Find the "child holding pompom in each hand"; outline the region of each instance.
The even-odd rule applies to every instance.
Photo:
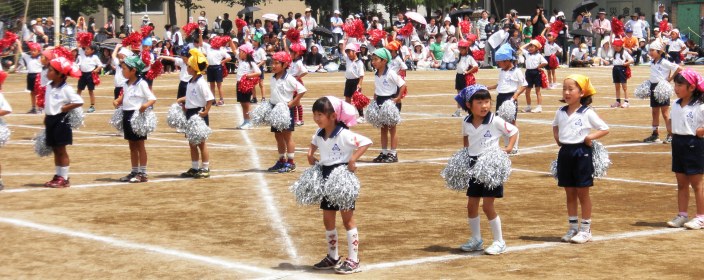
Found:
[[[557,170],[558,186],[565,188],[569,227],[566,234],[560,239],[564,242],[585,243],[592,239],[591,228],[591,214],[592,206],[589,189],[593,184],[593,177],[594,169],[593,162],[592,141],[600,138],[608,134],[608,126],[589,106],[592,102],[592,97],[596,92],[588,77],[576,73],[567,77],[563,83],[562,102],[568,104],[557,110],[553,123],[553,133],[555,141],[560,148],[557,163]],[[582,208],[582,222],[580,227],[577,214],[577,209],[580,204]],[[593,127],[596,131],[590,132]]]
[[[338,166],[347,165],[347,169],[353,173],[356,169],[356,162],[366,151],[372,143],[370,139],[349,130],[349,126],[356,125],[356,109],[352,105],[332,96],[319,98],[313,105],[314,120],[320,128],[313,137],[307,156],[309,164],[314,165],[317,161],[322,167],[323,180],[327,179],[331,172]],[[314,265],[314,269],[332,269],[341,274],[351,274],[359,271],[359,260],[358,256],[359,240],[358,233],[353,215],[354,211],[354,206],[349,210],[342,210],[334,205],[330,205],[327,198],[323,198],[319,208],[323,210],[323,220],[326,231],[326,241],[328,248],[328,253],[320,262]],[[341,259],[338,254],[338,237],[335,225],[337,211],[340,211],[347,234],[348,250],[349,254],[346,260],[340,265]],[[314,155],[318,149],[320,154],[320,160],[316,159]]]
[[[463,146],[468,149],[469,154],[473,159],[471,167],[476,163],[476,159],[482,151],[499,144],[499,138],[504,137],[509,137],[508,145],[502,149],[509,154],[518,138],[518,128],[491,113],[491,96],[488,90],[483,85],[474,85],[463,89],[460,93],[463,102],[461,106],[470,114],[462,122]],[[503,197],[503,185],[497,186],[492,189],[472,178],[466,193],[468,198],[467,207],[468,222],[471,230],[471,236],[467,242],[459,247],[464,251],[480,251],[484,248],[480,230],[479,203],[483,199],[483,210],[489,220],[494,242],[483,251],[487,254],[494,255],[504,253],[507,248],[502,236],[501,221],[494,208],[494,199]]]
[[[669,97],[666,101],[662,102],[657,101],[655,95],[655,90],[659,82],[660,83],[669,83],[673,79],[675,75],[681,71],[681,67],[665,59],[665,47],[661,42],[656,40],[649,45],[649,54],[652,59],[650,67],[651,72],[649,78],[650,84],[650,104],[652,116],[652,134],[643,140],[643,142],[650,143],[656,143],[660,142],[658,130],[660,113],[661,113],[666,124],[669,122],[670,116],[670,102]],[[668,134],[663,143],[667,144],[672,141],[672,136]]]
[[[704,225],[704,189],[702,185],[702,179],[704,172],[704,118],[704,78],[694,70],[686,69],[674,77],[675,84],[674,91],[678,98],[672,108],[672,116],[667,125],[667,131],[673,135],[672,146],[672,170],[676,176],[678,187],[677,203],[679,213],[675,218],[667,223],[669,227],[685,227],[691,229],[701,229]],[[696,217],[688,221],[689,189],[690,185],[694,191],[696,203]]]
[[[390,51],[385,48],[380,48],[375,50],[372,56],[372,64],[376,70],[375,77],[375,88],[374,101],[378,106],[382,106],[387,100],[392,100],[400,113],[402,106],[401,101],[405,95],[406,89],[406,83],[398,74],[389,69],[392,58]],[[396,132],[397,126],[383,126],[381,129],[381,138],[382,152],[372,161],[378,163],[391,163],[398,162],[398,158],[396,149],[398,144],[398,140]],[[390,142],[391,149],[387,151],[387,146]]]

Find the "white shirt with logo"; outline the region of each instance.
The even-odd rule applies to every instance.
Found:
[[[570,115],[567,114],[568,106],[564,106],[557,110],[552,125],[558,127],[559,142],[563,144],[574,144],[583,143],[585,138],[590,132],[593,129],[604,131],[609,129],[608,125],[589,107],[585,106],[581,107]]]
[[[311,144],[319,148],[318,149],[320,154],[320,164],[326,166],[338,164],[348,163],[351,157],[358,148],[372,144],[372,141],[368,138],[344,128],[340,126],[337,126],[329,138],[325,139],[325,131],[322,129],[318,129],[316,133],[312,138]]]
[[[485,117],[481,125],[475,127],[472,123],[472,115],[465,117],[462,124],[462,135],[468,137],[468,150],[470,156],[477,156],[484,150],[488,148],[499,144],[499,139],[505,136],[510,137],[518,133],[518,128],[502,119],[503,118],[496,117],[491,111]]]

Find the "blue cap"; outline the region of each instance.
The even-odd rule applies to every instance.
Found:
[[[625,32],[628,33],[633,33],[633,30],[629,27],[625,29]]]
[[[181,47],[180,56],[189,57],[190,57],[190,52],[189,54],[190,48],[186,47],[188,46],[184,46],[182,48]]]
[[[495,54],[495,59],[498,63],[498,61],[515,60],[515,50],[508,43],[504,43],[506,44],[501,45]]]
[[[152,46],[153,42],[151,37],[147,37],[142,40],[142,45],[145,46]]]

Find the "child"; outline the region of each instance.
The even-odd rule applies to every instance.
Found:
[[[121,67],[121,63],[125,58],[130,57],[135,54],[127,48],[130,46],[125,47],[121,44],[117,44],[112,54],[111,64],[115,70],[114,79],[114,100],[118,99],[118,97],[123,93],[123,89],[126,85],[127,79],[123,75]]]
[[[690,229],[701,229],[704,225],[704,195],[702,183],[702,174],[704,174],[704,132],[704,107],[702,106],[704,89],[704,78],[694,70],[685,69],[674,77],[675,85],[674,89],[678,99],[672,109],[672,117],[667,124],[668,132],[673,133],[672,152],[672,170],[675,174],[678,184],[677,204],[679,213],[675,218],[667,223],[669,227],[680,227],[684,226]],[[687,222],[688,218],[687,210],[689,201],[689,188],[690,184],[694,191],[696,203],[696,217]]]
[[[271,105],[275,105],[279,103],[283,103],[287,104],[292,121],[289,127],[283,131],[279,131],[273,127],[271,129],[276,139],[279,156],[279,160],[267,171],[272,172],[284,173],[293,171],[297,168],[294,160],[295,144],[292,137],[292,134],[295,128],[294,119],[294,113],[296,106],[300,106],[300,100],[307,90],[296,78],[288,73],[287,69],[292,62],[291,57],[287,52],[277,52],[272,57],[272,71],[274,74],[270,82],[271,92],[269,101]]]
[[[364,65],[357,55],[359,52],[359,46],[355,43],[347,43],[345,47],[345,53],[344,58],[346,66],[345,73],[345,79],[346,79],[344,91],[345,102],[352,104],[352,97],[356,91],[360,91],[361,90],[364,78]],[[364,122],[363,109],[359,109],[358,113],[360,117],[357,121],[360,123]]]
[[[253,55],[254,61],[257,65],[260,71],[260,79],[258,84],[259,88],[259,93],[260,91],[262,101],[265,101],[263,88],[264,74],[264,69],[266,62],[267,58],[267,54],[261,43],[262,39],[262,33],[256,33],[253,37],[252,43],[254,51]],[[256,92],[253,92],[252,97],[252,103],[257,103]]]
[[[2,92],[2,86],[4,82],[8,75],[7,73],[0,69],[0,117],[10,114],[12,111],[12,109],[10,105],[4,97],[3,93]],[[0,166],[0,190],[4,190],[4,186],[1,175],[1,164]]]
[[[91,105],[87,111],[87,113],[91,113],[95,111],[95,98],[94,93],[95,85],[93,79],[93,75],[97,75],[102,70],[102,64],[96,52],[98,48],[94,43],[85,47],[79,54],[77,62],[82,73],[82,74],[78,82],[78,93],[80,96],[87,86],[89,93]]]
[[[456,70],[455,87],[458,93],[465,88],[471,84],[467,83],[466,75],[472,75],[477,72],[479,68],[477,63],[474,59],[469,49],[470,47],[470,42],[467,40],[461,40],[458,44],[460,58],[457,64]],[[461,117],[461,104],[457,103],[458,108],[452,116],[455,117]]]
[[[29,48],[29,54],[23,53],[21,57],[27,69],[26,90],[30,91],[31,109],[26,113],[31,114],[36,114],[38,113],[37,109],[36,98],[35,80],[37,79],[37,75],[42,72],[41,55],[40,55],[42,50],[40,44],[32,42],[28,42],[27,44]]]
[[[522,46],[526,69],[525,78],[527,82],[526,93],[526,97],[527,107],[521,112],[527,112],[542,113],[542,99],[541,92],[542,82],[540,68],[547,66],[547,61],[539,52],[542,45],[538,40],[532,40],[526,45]],[[537,99],[537,106],[533,109],[531,109],[531,98],[530,96],[531,88],[535,88]]]
[[[190,82],[192,77],[189,73],[189,68],[187,64],[190,55],[189,52],[190,49],[184,46],[181,50],[180,57],[163,56],[159,56],[158,59],[173,61],[174,65],[180,68],[179,77],[179,84],[176,98],[179,99],[186,96],[188,83]],[[117,76],[117,70],[116,73]]]
[[[556,70],[559,66],[559,62],[558,57],[560,57],[563,50],[557,42],[556,44],[557,34],[550,31],[547,36],[548,41],[544,47],[544,57],[549,63],[551,56],[555,56],[554,60],[557,60],[557,63],[553,63],[552,66],[550,62],[545,68],[547,70],[548,82],[550,83],[549,88],[553,89],[557,88],[558,84],[556,82]]]
[[[593,184],[592,140],[598,139],[608,134],[608,126],[589,106],[592,101],[592,97],[596,92],[588,77],[578,74],[574,74],[567,77],[563,83],[562,102],[568,104],[557,110],[553,123],[553,137],[560,148],[557,161],[557,168],[558,186],[565,189],[567,205],[569,228],[566,234],[560,239],[564,242],[585,243],[591,240],[592,236],[590,227],[592,206],[589,189]],[[581,204],[582,214],[581,227],[578,222],[577,208]],[[591,132],[592,127],[597,131]]]
[[[290,48],[290,56],[292,57],[292,62],[288,68],[287,73],[294,77],[299,83],[303,84],[302,79],[308,73],[306,68],[303,63],[302,58],[306,52],[306,48],[303,44],[297,43],[293,43],[289,49],[284,40],[284,46],[288,52]],[[304,124],[302,117],[303,111],[302,106],[298,105],[294,111],[294,121],[297,126],[300,126]],[[294,98],[298,93],[294,93]]]
[[[627,85],[627,81],[628,77],[626,72],[629,66],[634,63],[634,60],[629,53],[625,51],[622,40],[617,39],[612,42],[614,51],[613,62],[612,77],[616,92],[616,102],[610,106],[613,108],[629,108]],[[621,89],[623,89],[625,99],[622,104],[620,96],[621,94]]]
[[[207,59],[198,49],[191,49],[189,52],[188,64],[187,68],[188,74],[192,77],[187,86],[186,96],[178,98],[178,102],[185,105],[186,113],[186,118],[188,119],[197,114],[204,119],[205,123],[209,126],[209,120],[208,113],[215,98],[212,92],[205,81],[202,77],[203,72],[207,69]],[[197,145],[189,144],[192,165],[189,170],[181,174],[182,177],[192,177],[197,179],[210,177],[209,170],[209,156],[206,141],[203,141]],[[202,162],[199,169],[199,155]]]
[[[500,69],[498,83],[487,88],[490,90],[496,89],[498,93],[496,100],[496,112],[504,102],[512,102],[517,103],[517,98],[526,90],[527,82],[524,75],[519,68],[514,65],[515,57],[515,52],[509,44],[502,44],[495,53],[495,59]],[[518,154],[518,139],[517,139],[512,151],[509,152],[512,154]],[[511,140],[507,138],[504,138],[506,145]],[[516,120],[510,124],[516,125]]]
[[[399,54],[399,51],[401,43],[398,41],[391,41],[386,47],[391,54],[392,60],[389,65],[389,70],[393,72],[398,74],[401,78],[405,80],[406,72],[408,68],[403,59]]]
[[[660,81],[669,83],[673,78],[677,74],[682,70],[678,65],[664,59],[665,52],[663,44],[656,40],[650,44],[649,50],[649,54],[652,59],[650,67],[651,71],[649,79],[651,83],[650,89],[651,93],[650,98],[650,103],[652,119],[652,134],[643,140],[643,142],[650,143],[658,143],[660,142],[658,130],[659,122],[659,115],[661,114],[666,125],[669,121],[669,111],[670,103],[669,99],[664,102],[658,102],[654,96],[654,90]],[[664,142],[665,144],[672,142],[672,137],[669,133]]]
[[[392,100],[396,105],[400,113],[402,106],[401,102],[407,89],[405,81],[394,72],[389,70],[389,66],[391,59],[391,54],[387,48],[381,48],[374,51],[372,58],[372,65],[376,70],[375,77],[375,89],[374,100],[380,107],[386,100]],[[381,129],[381,140],[382,152],[372,161],[378,163],[389,163],[398,162],[398,157],[396,149],[398,144],[398,140],[396,132],[397,126],[383,126]],[[390,137],[391,149],[387,149]]]
[[[206,53],[208,66],[207,73],[207,80],[210,86],[210,91],[214,93],[216,84],[219,97],[219,101],[215,105],[220,106],[224,105],[224,99],[222,91],[223,73],[223,64],[228,62],[232,59],[227,52],[222,46],[217,48],[210,48]]]
[[[47,85],[45,103],[45,117],[44,121],[46,137],[46,145],[52,148],[54,155],[54,161],[56,173],[52,179],[43,185],[50,188],[65,188],[70,186],[69,177],[69,168],[70,160],[67,151],[66,145],[72,145],[72,129],[69,122],[64,121],[69,111],[82,106],[84,101],[66,82],[67,76],[80,77],[80,72],[74,64],[63,57],[55,58],[50,61],[47,75],[51,82]]]
[[[674,63],[678,65],[682,65],[681,57],[682,53],[686,53],[688,49],[684,42],[680,37],[679,30],[677,29],[673,29],[670,34],[671,39],[668,44],[669,48],[667,49],[668,51],[669,61]]]
[[[141,62],[146,66],[138,74],[142,80],[146,81],[147,84],[150,91],[152,90],[153,83],[153,79],[149,79],[146,75],[151,68],[152,64],[155,62],[156,56],[151,50],[153,42],[152,38],[148,37],[142,40],[142,44],[141,46],[142,50],[139,55]],[[148,56],[148,60],[141,60],[141,59]]]
[[[139,183],[148,181],[147,170],[147,154],[145,144],[146,136],[140,136],[135,134],[130,121],[136,110],[143,112],[150,107],[156,102],[156,98],[150,89],[148,83],[139,75],[146,66],[139,56],[133,56],[125,59],[121,66],[123,74],[127,81],[123,95],[113,101],[113,105],[117,108],[121,103],[123,112],[124,139],[128,141],[129,145],[132,170],[128,175],[118,179],[122,182]]]
[[[526,23],[526,26],[523,28],[522,33],[524,40],[524,44],[528,44],[533,39],[532,37],[533,29],[532,20],[528,20],[524,23]]]
[[[491,106],[491,94],[482,86],[470,86],[460,92],[463,102],[463,107],[469,114],[464,120],[462,127],[463,142],[473,159],[470,169],[474,164],[476,159],[482,151],[496,145],[501,137],[509,137],[510,141],[504,149],[507,153],[511,151],[518,138],[518,129],[514,126],[493,114],[490,110]],[[483,199],[483,210],[489,220],[494,241],[485,251],[486,254],[493,255],[504,253],[506,249],[506,244],[502,237],[501,221],[494,208],[494,199],[503,197],[503,185],[498,186],[490,190],[475,180],[471,180],[466,194],[468,198],[467,205],[467,212],[471,235],[467,243],[460,246],[461,251],[480,251],[484,248],[480,230],[479,203]]]
[[[320,97],[313,105],[314,120],[320,128],[313,137],[307,156],[309,164],[314,165],[317,161],[322,167],[324,181],[336,167],[347,164],[347,169],[353,173],[356,169],[356,162],[366,151],[372,143],[370,139],[349,130],[347,126],[355,123],[355,108],[349,104],[344,103],[339,99],[331,97]],[[319,208],[323,210],[323,221],[326,232],[326,241],[328,248],[328,253],[321,261],[313,266],[314,269],[332,269],[341,274],[351,274],[359,271],[359,260],[358,256],[359,238],[354,217],[354,207],[350,210],[341,210],[337,207],[329,204],[327,199],[323,198]],[[348,250],[348,258],[340,264],[341,259],[338,254],[338,237],[336,227],[336,211],[340,211],[347,234]],[[316,159],[314,155],[319,148],[320,152],[320,160]]]
[[[237,82],[237,102],[241,103],[243,114],[243,123],[236,128],[241,129],[248,129],[252,128],[252,124],[250,122],[249,111],[252,94],[253,89],[247,92],[242,91],[240,88],[240,83],[243,76],[247,76],[251,78],[260,76],[260,70],[254,61],[253,57],[254,49],[248,44],[243,44],[238,48],[239,52],[238,57],[239,61],[236,74]]]

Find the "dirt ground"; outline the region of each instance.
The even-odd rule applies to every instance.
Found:
[[[505,198],[496,201],[509,251],[499,257],[463,253],[457,248],[469,238],[465,194],[447,190],[439,174],[449,156],[461,147],[460,118],[454,118],[454,71],[408,72],[409,96],[403,101],[403,122],[399,127],[399,164],[375,164],[370,161],[380,152],[380,131],[365,123],[352,129],[374,140],[357,172],[363,187],[355,214],[361,238],[360,257],[364,271],[350,276],[338,276],[329,271],[315,271],[310,267],[326,254],[322,213],[317,207],[298,206],[288,188],[307,166],[305,155],[310,139],[317,128],[309,109],[316,98],[328,95],[342,96],[343,73],[311,74],[304,79],[308,91],[303,100],[306,124],[296,129],[298,172],[273,175],[264,171],[277,160],[275,140],[268,127],[244,131],[234,129],[241,121],[241,110],[235,101],[233,75],[223,85],[227,105],[211,109],[211,127],[215,130],[209,141],[212,178],[200,180],[182,179],[177,176],[191,166],[185,138],[166,125],[166,112],[175,99],[178,75],[164,75],[155,81],[159,127],[148,141],[150,183],[124,184],[116,180],[130,171],[128,145],[107,123],[112,113],[112,77],[105,77],[97,92],[97,112],[87,115],[84,127],[74,132],[74,145],[69,147],[72,188],[57,190],[41,187],[54,173],[52,157],[38,158],[32,150],[32,136],[43,128],[41,115],[24,114],[29,108],[28,94],[23,91],[25,75],[10,75],[2,89],[16,112],[4,118],[13,131],[11,142],[0,150],[2,177],[7,188],[0,193],[0,264],[0,278],[129,278],[302,279],[325,278],[389,279],[532,278],[546,279],[586,278],[607,279],[620,278],[699,279],[704,271],[696,256],[704,249],[701,232],[666,228],[664,223],[676,214],[676,191],[674,174],[670,170],[670,146],[665,144],[644,144],[640,141],[650,134],[651,120],[647,101],[631,98],[631,109],[610,109],[614,94],[610,68],[558,69],[560,80],[572,72],[590,75],[598,91],[593,105],[597,113],[610,125],[610,134],[602,140],[611,153],[613,164],[606,178],[597,180],[592,188],[594,241],[581,246],[558,242],[567,227],[564,193],[546,173],[557,152],[550,127],[562,90],[543,90],[543,113],[518,113],[521,154],[512,158],[514,171],[505,186]],[[629,86],[629,97],[637,85],[648,77],[648,66],[634,67]],[[487,85],[497,82],[498,70],[480,70],[476,81]],[[340,255],[347,256],[346,236],[339,220]],[[487,220],[482,214],[482,233],[486,246],[492,241]],[[373,75],[368,73],[363,86],[367,95],[373,92]],[[269,92],[268,74],[264,91]],[[692,198],[689,215],[694,215]]]

